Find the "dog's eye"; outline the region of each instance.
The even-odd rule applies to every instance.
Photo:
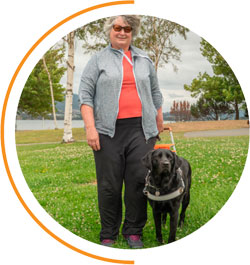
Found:
[[[158,162],[158,160],[157,159],[153,159],[152,162],[155,166]]]
[[[168,160],[172,160],[172,156],[168,154],[167,153],[166,157]]]

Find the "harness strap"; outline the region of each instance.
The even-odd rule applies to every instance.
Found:
[[[160,195],[159,191],[156,191],[155,195],[151,194],[147,189],[148,185],[153,186],[149,184],[149,182],[150,170],[148,173],[146,177],[146,185],[143,192],[149,199],[156,201],[165,201],[173,199],[179,196],[183,193],[185,189],[185,185],[182,176],[182,171],[179,167],[177,170],[181,177],[181,187],[180,187],[175,191],[171,193],[163,195]]]

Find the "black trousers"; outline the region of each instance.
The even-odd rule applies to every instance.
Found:
[[[147,170],[141,163],[141,158],[149,151],[153,149],[156,141],[155,137],[151,138],[146,142],[143,132],[141,118],[130,118],[126,119],[117,120],[116,127],[115,136],[112,138],[108,136],[100,134],[100,138],[101,150],[94,152],[96,167],[99,209],[101,221],[101,225],[100,240],[107,239],[116,239],[118,235],[122,220],[122,192],[123,182],[125,185],[124,199],[125,207],[125,217],[122,230],[122,235],[142,235],[142,230],[147,220],[147,201],[146,197],[143,193],[144,183]]]

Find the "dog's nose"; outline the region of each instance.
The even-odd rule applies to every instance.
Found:
[[[169,165],[169,161],[165,160],[164,162],[163,160],[163,165]]]

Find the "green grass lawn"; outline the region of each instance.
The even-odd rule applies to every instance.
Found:
[[[56,130],[38,130],[16,131],[16,135],[15,136],[17,145],[18,144],[22,144],[39,143],[45,143],[50,142],[48,143],[58,142],[58,143],[62,142],[63,134],[64,129],[58,129]],[[85,132],[83,128],[73,128],[72,131],[73,136],[74,140],[78,141],[86,139],[85,138]]]
[[[43,208],[59,223],[67,229],[79,236],[92,242],[99,243],[100,222],[99,217],[97,199],[97,193],[95,181],[95,171],[93,155],[91,150],[85,142],[76,142],[72,144],[41,144],[26,146],[17,146],[18,155],[23,174],[31,190]],[[177,240],[184,237],[198,229],[212,218],[221,208],[226,202],[235,188],[241,176],[247,156],[249,136],[201,138],[184,138],[183,134],[177,132],[175,139],[178,155],[186,158],[190,162],[192,169],[191,201],[186,213],[186,219],[183,228],[177,230]],[[148,220],[144,230],[144,242],[145,248],[154,247],[158,245],[155,239],[155,231],[151,208],[148,206]],[[118,248],[129,248],[124,240],[121,236],[115,245]],[[167,238],[169,227],[168,221],[166,226],[163,230],[165,241]],[[162,142],[170,142],[166,133],[162,137]]]

